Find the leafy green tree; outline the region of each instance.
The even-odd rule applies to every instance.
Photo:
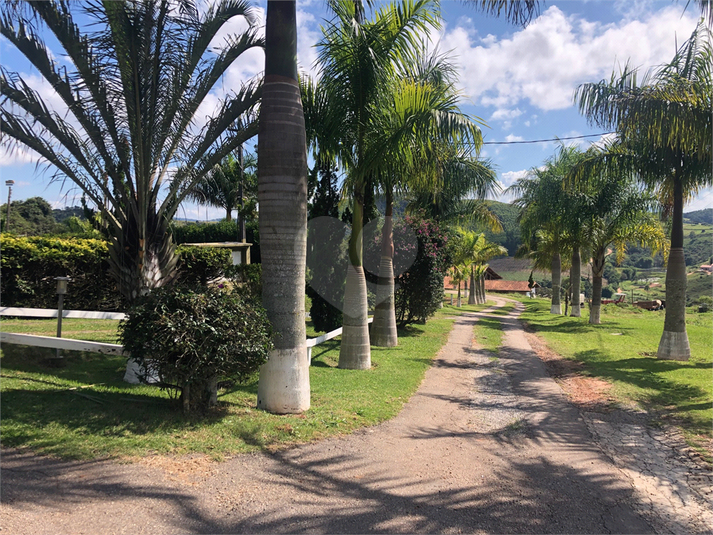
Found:
[[[46,200],[40,197],[34,197],[21,201],[12,201],[10,212],[10,231],[15,235],[38,236],[61,232],[62,228],[55,220],[51,206]],[[7,215],[7,203],[0,207],[0,214]]]
[[[537,268],[543,269],[549,261],[552,276],[552,297],[551,314],[562,314],[560,296],[562,261],[561,254],[568,250],[579,250],[580,244],[573,230],[578,228],[577,219],[579,210],[576,195],[564,187],[564,182],[571,170],[582,157],[580,151],[574,147],[562,146],[554,156],[548,159],[541,168],[534,168],[523,178],[518,180],[509,190],[520,196],[513,202],[520,209],[519,220],[522,234],[527,237],[527,247],[531,253],[538,252],[534,255]],[[576,263],[579,259],[579,254],[574,254],[573,258]]]
[[[132,2],[79,3],[54,0],[45,2],[5,2],[0,10],[0,33],[32,64],[62,100],[65,110],[50,110],[41,97],[20,74],[0,69],[0,92],[3,98],[0,125],[7,145],[17,144],[31,149],[56,169],[55,178],[72,180],[101,212],[110,235],[111,268],[121,291],[130,301],[173,278],[177,259],[168,226],[180,203],[211,169],[238,146],[257,133],[257,126],[249,114],[260,96],[257,84],[248,84],[224,99],[215,115],[201,128],[195,125],[196,112],[236,58],[244,52],[263,45],[253,26],[242,34],[229,37],[217,52],[210,44],[226,23],[238,16],[253,24],[253,10],[243,0],[220,0],[201,15],[191,1],[143,0]],[[52,35],[68,60],[61,66],[55,59],[59,51],[50,51],[41,35]],[[78,11],[86,22],[81,29],[75,18]]]
[[[691,36],[680,48],[672,61],[640,80],[637,71],[628,67],[619,75],[613,74],[611,79],[579,86],[575,97],[581,111],[593,123],[606,128],[615,127],[618,140],[591,157],[582,168],[582,173],[591,173],[593,169],[607,168],[610,175],[632,175],[657,191],[665,211],[672,213],[671,239],[666,278],[666,312],[664,328],[657,355],[663,359],[689,360],[690,352],[685,323],[686,290],[687,278],[683,245],[683,209],[685,200],[700,188],[713,183],[711,154],[713,95],[713,49],[710,32],[701,22]]]

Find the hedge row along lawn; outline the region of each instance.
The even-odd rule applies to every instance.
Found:
[[[687,329],[692,356],[688,362],[667,361],[656,359],[656,353],[664,322],[664,311],[650,312],[629,306],[607,305],[602,306],[601,325],[588,325],[588,308],[582,307],[582,318],[550,315],[550,300],[542,299],[529,300],[520,298],[527,308],[521,316],[545,341],[550,348],[563,357],[583,362],[587,374],[605,379],[614,385],[611,394],[624,404],[633,402],[658,413],[669,421],[681,426],[690,442],[695,445],[711,438],[713,421],[713,392],[711,387],[713,376],[713,313],[697,313],[694,306],[687,310]]]
[[[4,344],[2,350],[2,434],[0,439],[4,447],[28,447],[37,452],[68,458],[88,459],[105,457],[128,458],[153,454],[205,453],[217,459],[237,453],[278,447],[350,432],[361,427],[373,425],[395,416],[417,388],[433,358],[445,342],[453,322],[451,310],[447,306],[425,325],[417,325],[399,330],[399,346],[394,348],[372,348],[373,370],[363,371],[337,369],[339,338],[314,347],[311,371],[312,408],[303,415],[279,416],[256,410],[257,376],[245,384],[224,385],[219,392],[220,409],[203,417],[182,415],[179,407],[156,387],[123,383],[125,358],[78,352],[64,352],[68,365],[63,368],[50,368],[45,360],[54,354],[54,350]],[[93,320],[91,328],[82,320],[64,320],[63,335],[89,340],[115,341],[116,322]],[[3,320],[2,330],[14,332],[51,333],[52,320],[18,320],[19,325]],[[44,324],[49,331],[21,326]],[[86,332],[96,328],[101,334]]]

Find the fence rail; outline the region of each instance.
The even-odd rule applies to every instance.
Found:
[[[7,343],[67,350],[95,352],[103,354],[114,355],[123,355],[123,346],[120,345],[71,339],[34,335],[12,333],[0,332],[0,342]]]
[[[43,309],[31,308],[9,307],[0,307],[0,316],[23,317],[48,318],[57,318],[58,314],[57,309]],[[96,319],[121,320],[125,318],[125,313],[72,310],[63,310],[62,317],[74,319]]]
[[[40,347],[81,351],[88,351],[111,355],[124,355],[122,345],[34,335],[0,332],[0,342]],[[57,318],[57,309],[42,309],[7,307],[0,307],[0,316],[50,318]],[[67,310],[62,313],[62,318],[101,319],[124,319],[125,313],[86,311],[71,311]],[[307,339],[306,344],[309,360],[312,360],[312,348],[324,342],[334,338],[342,334],[342,326],[321,336]],[[368,318],[368,323],[373,323],[373,318]]]

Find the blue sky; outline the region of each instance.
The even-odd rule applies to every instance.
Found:
[[[500,19],[486,16],[456,0],[444,0],[441,4],[444,22],[441,30],[430,33],[431,42],[442,52],[448,52],[459,71],[464,111],[485,121],[489,127],[482,129],[486,142],[534,140],[598,134],[603,130],[589,125],[573,105],[572,94],[579,84],[607,78],[628,62],[644,71],[668,61],[673,57],[676,47],[688,38],[698,19],[698,13],[692,5],[684,12],[685,1],[625,0],[586,0],[548,1],[542,7],[539,17],[526,28],[516,27]],[[37,168],[31,154],[17,151],[11,155],[0,149],[0,200],[7,197],[4,180],[14,179],[13,200],[42,195],[56,207],[78,204],[80,193],[69,184],[49,184],[50,173]],[[484,145],[482,154],[495,163],[500,181],[505,188],[531,168],[541,165],[556,150],[556,142],[530,144]],[[302,71],[316,76],[314,45],[320,37],[320,26],[326,14],[323,0],[298,1],[298,57]],[[199,113],[208,114],[225,88],[231,88],[262,70],[263,56],[260,50],[243,56],[234,64],[221,85]],[[51,105],[59,101],[50,88],[42,83],[26,61],[4,39],[0,39],[0,60],[6,68],[20,72],[37,84],[35,88]],[[201,219],[222,217],[222,211],[187,205],[178,216]],[[686,207],[687,211],[713,206],[713,190],[707,189]],[[236,20],[225,28],[225,34],[245,28],[245,21]],[[596,136],[573,141],[584,148],[600,138]],[[265,1],[257,4],[258,16],[264,21]],[[53,50],[60,62],[61,51]]]

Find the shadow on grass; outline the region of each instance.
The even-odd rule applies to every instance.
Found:
[[[2,363],[2,418],[3,422],[2,447],[17,447],[31,444],[49,453],[55,453],[65,457],[81,458],[91,451],[91,437],[98,436],[105,445],[107,437],[121,441],[128,440],[152,433],[169,435],[194,429],[198,424],[208,426],[222,421],[236,403],[224,401],[226,394],[240,393],[254,395],[257,390],[256,376],[245,383],[228,383],[228,388],[220,388],[218,406],[208,411],[184,415],[178,402],[156,386],[133,385],[123,382],[126,358],[82,352],[65,352],[65,365],[61,369],[45,365],[47,353],[41,349],[4,344]],[[241,396],[235,396],[237,406],[241,407]],[[50,434],[46,429],[57,429]],[[54,350],[48,350],[50,355],[54,355]]]
[[[608,354],[600,350],[594,349],[575,353],[575,358],[590,367],[596,375],[608,379],[630,384],[645,390],[643,402],[658,407],[678,406],[678,410],[684,413],[689,411],[706,409],[710,408],[710,404],[701,402],[695,405],[690,404],[700,399],[705,399],[709,392],[696,386],[682,383],[666,378],[665,373],[688,369],[711,370],[710,364],[697,362],[683,362],[668,360],[660,360],[654,357],[631,358],[616,360],[611,360]]]

